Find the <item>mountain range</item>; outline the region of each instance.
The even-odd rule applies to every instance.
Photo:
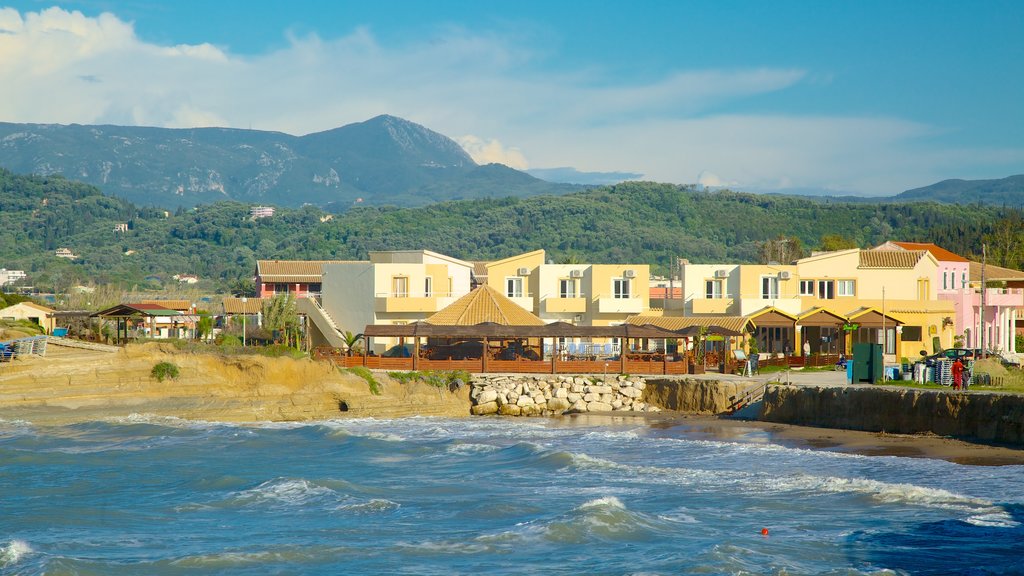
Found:
[[[402,118],[384,115],[366,121],[299,137],[277,132],[219,128],[174,129],[143,127],[0,123],[0,167],[17,172],[45,175],[58,174],[99,187],[107,195],[124,198],[137,204],[175,209],[226,200],[296,207],[307,203],[340,211],[354,205],[420,206],[446,200],[560,194],[579,189],[576,185],[551,183],[499,164],[478,165],[456,142],[445,136]]]
[[[358,205],[416,207],[452,200],[559,195],[597,185],[610,185],[641,176],[626,172],[579,172],[572,168],[533,169],[527,173],[498,164],[478,165],[455,141],[426,127],[394,116],[382,115],[369,120],[303,136],[294,136],[278,132],[220,128],[175,129],[144,127],[0,123],[0,166],[18,174],[59,175],[99,187],[105,195],[123,198],[138,205],[173,209],[230,200],[287,207],[313,205],[338,213]],[[809,190],[783,191],[782,195],[823,195],[849,202],[878,202],[931,201],[960,204],[973,203],[1014,206],[1024,205],[1024,174],[996,180],[947,180],[890,197],[864,197]]]
[[[999,179],[975,180],[949,179],[927,186],[906,191],[896,196],[893,200],[902,201],[914,201],[929,200],[946,203],[961,204],[979,203],[1017,207],[1024,205],[1024,175],[1015,175]]]

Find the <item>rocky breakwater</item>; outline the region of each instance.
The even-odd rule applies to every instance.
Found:
[[[941,390],[899,389],[876,387],[807,387],[773,386],[766,391],[761,419],[765,421],[821,427],[907,434],[932,433],[939,435],[1018,445],[1024,444],[1024,396],[1014,394],[973,392],[965,394]]]
[[[661,409],[642,400],[647,384],[644,378],[633,376],[620,376],[606,379],[593,377],[524,375],[507,376],[495,375],[476,375],[471,383],[470,397],[472,402],[471,413],[475,415],[497,414],[515,416],[540,416],[592,412],[628,411],[633,412],[657,412]]]

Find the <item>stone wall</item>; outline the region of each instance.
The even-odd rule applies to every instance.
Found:
[[[994,393],[955,393],[943,390],[901,389],[866,387],[811,387],[771,386],[765,396],[761,419],[766,421],[810,426],[907,434],[925,433],[1010,444],[1024,444],[1024,396]]]
[[[621,411],[642,412],[656,412],[661,409],[642,400],[647,384],[644,378],[634,376],[596,377],[541,375],[481,375],[473,376],[470,395],[472,402],[471,413],[475,415],[499,414],[516,416],[553,415],[572,413]]]
[[[622,376],[603,378],[595,376],[520,375],[475,375],[471,384],[472,414],[533,415],[556,415],[572,413],[620,411],[641,412],[656,412],[664,409],[695,414],[725,414],[749,384],[689,378]]]

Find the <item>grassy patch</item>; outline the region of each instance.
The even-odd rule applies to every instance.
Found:
[[[394,380],[403,384],[413,381],[420,381],[439,388],[453,388],[457,387],[461,384],[468,384],[471,380],[471,376],[469,372],[461,370],[453,371],[420,371],[398,372],[389,372],[388,375]]]
[[[163,382],[166,378],[175,379],[179,376],[179,369],[177,365],[169,362],[161,362],[156,364],[151,371],[151,377],[155,378],[158,382]]]
[[[377,395],[381,394],[380,384],[376,380],[370,370],[362,366],[358,366],[339,370],[353,374],[365,380],[367,383],[372,394]]]

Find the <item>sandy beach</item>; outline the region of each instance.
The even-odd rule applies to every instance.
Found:
[[[979,444],[933,435],[907,435],[824,428],[820,428],[708,416],[696,416],[667,411],[662,413],[630,416],[587,414],[565,417],[565,426],[588,425],[630,424],[641,418],[650,426],[667,429],[677,429],[691,437],[704,435],[710,440],[746,442],[764,442],[805,449],[824,450],[873,456],[893,456],[941,459],[961,464],[985,466],[1024,465],[1024,449],[1012,447]]]

